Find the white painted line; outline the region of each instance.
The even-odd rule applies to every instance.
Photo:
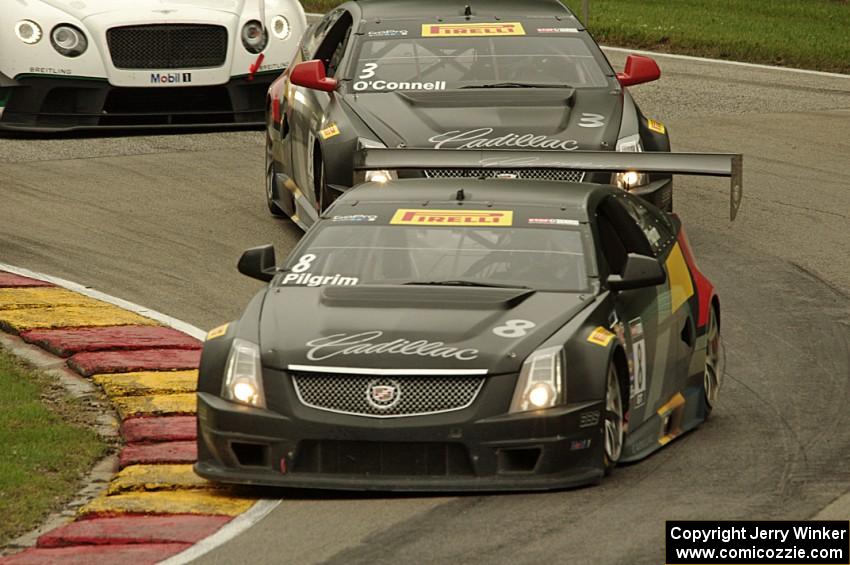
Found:
[[[139,305],[98,291],[71,281],[0,262],[0,270],[18,275],[49,282],[58,286],[119,307],[158,321],[170,327],[203,341],[208,333],[197,327],[172,317]],[[257,523],[282,502],[279,500],[260,499],[249,510],[233,519],[215,533],[180,553],[163,562],[170,565],[183,564],[195,559],[239,535]]]
[[[261,499],[247,511],[233,519],[215,533],[180,553],[159,563],[162,565],[183,565],[189,563],[241,534],[259,522],[280,504],[281,500],[275,500]]]
[[[674,59],[706,63],[730,65],[751,68],[811,75],[832,77],[837,78],[850,79],[850,75],[844,74],[786,67],[781,67],[768,65],[716,59],[649,51],[615,47],[601,46],[603,50],[608,51],[624,53],[631,53],[656,57],[664,57]]]
[[[95,299],[115,305],[148,318],[153,319],[202,341],[206,338],[206,332],[190,324],[142,306],[101,292],[74,282],[11,265],[0,263],[0,271],[6,271],[14,274],[48,282]]]
[[[605,46],[600,46],[603,50],[615,52],[628,53],[632,53],[656,57],[665,57],[674,59],[695,61],[705,63],[722,64],[786,72],[850,79],[850,75],[845,74],[794,68],[742,62],[698,57],[642,50]],[[306,13],[306,17],[322,18],[325,14],[317,13]]]

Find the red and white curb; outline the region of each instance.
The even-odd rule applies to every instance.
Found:
[[[101,386],[122,419],[121,431],[125,444],[119,456],[119,469],[103,495],[85,505],[74,520],[39,536],[35,546],[16,554],[0,558],[1,565],[63,563],[97,564],[130,561],[135,564],[164,562],[172,565],[190,562],[252,527],[279,504],[280,500],[248,499],[212,485],[190,472],[195,453],[194,386],[203,330],[155,311],[63,279],[0,263],[0,327],[62,359],[69,369]]]

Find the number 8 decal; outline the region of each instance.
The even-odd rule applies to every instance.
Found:
[[[527,320],[507,320],[503,326],[495,327],[492,332],[497,336],[507,338],[516,338],[525,336],[531,328],[537,327],[535,323]]]
[[[315,254],[307,254],[302,256],[299,260],[290,270],[294,273],[303,273],[309,270],[313,263],[317,257]]]

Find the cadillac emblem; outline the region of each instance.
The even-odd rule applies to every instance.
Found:
[[[382,411],[387,410],[397,405],[401,397],[401,390],[398,382],[390,379],[378,379],[370,382],[366,388],[366,398],[367,402],[371,407]]]

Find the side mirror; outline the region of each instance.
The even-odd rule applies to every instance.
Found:
[[[246,250],[239,260],[237,267],[240,273],[249,277],[262,281],[267,282],[271,281],[274,276],[276,269],[276,265],[275,250],[273,245],[265,245]]]
[[[609,289],[616,291],[634,289],[658,285],[666,282],[666,274],[660,262],[655,258],[643,255],[633,253],[629,253],[622,276],[613,274],[608,277],[607,282]]]
[[[617,77],[622,86],[626,87],[654,81],[660,78],[661,74],[660,69],[655,61],[648,57],[637,55],[628,55],[623,73],[617,73]]]
[[[302,62],[296,65],[290,70],[289,77],[290,83],[311,89],[329,92],[333,91],[337,88],[338,82],[336,79],[326,77],[325,67],[322,61],[318,60],[311,60]]]

